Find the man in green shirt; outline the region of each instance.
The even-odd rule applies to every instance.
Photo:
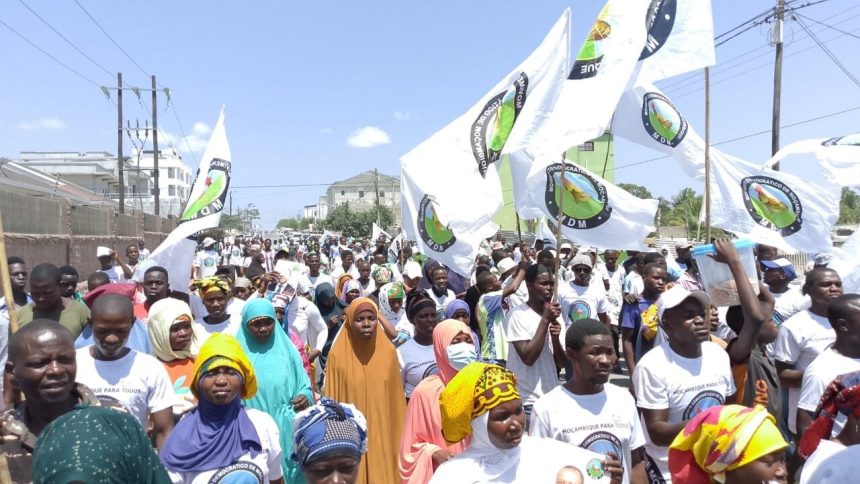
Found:
[[[29,281],[33,303],[21,308],[18,316],[20,324],[24,325],[36,319],[46,319],[54,321],[67,328],[76,339],[86,325],[90,315],[89,309],[76,301],[63,298],[60,288],[61,273],[56,265],[45,263],[36,266],[30,273]]]

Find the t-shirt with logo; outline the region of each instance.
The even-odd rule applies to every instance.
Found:
[[[831,347],[821,353],[804,371],[797,407],[814,414],[820,399],[827,386],[840,375],[860,371],[860,358],[851,358],[843,355]],[[835,436],[842,432],[846,419],[840,412],[835,420],[832,435]]]
[[[607,313],[606,293],[600,281],[601,286],[590,284],[587,286],[580,286],[573,283],[560,285],[558,294],[565,326],[565,331],[574,322],[585,319],[598,319],[598,314],[603,314]]]
[[[280,446],[279,433],[277,425],[270,415],[255,409],[245,408],[247,414],[258,435],[262,449],[260,453],[245,453],[234,463],[222,468],[198,472],[177,472],[168,470],[168,474],[173,484],[229,484],[234,483],[265,484],[283,477],[282,460],[282,450]]]
[[[551,335],[548,330],[537,360],[531,366],[524,363],[513,345],[516,341],[530,341],[535,335],[543,315],[536,312],[527,305],[522,305],[512,309],[508,321],[508,353],[507,368],[517,376],[517,386],[524,405],[532,405],[542,396],[558,385],[559,381],[553,356]]]
[[[508,301],[502,297],[502,290],[481,295],[476,305],[476,313],[481,339],[481,358],[488,361],[507,360],[507,354],[508,350],[505,324],[508,305]]]
[[[646,353],[634,368],[632,380],[635,389],[638,408],[653,410],[668,409],[668,423],[673,424],[689,420],[707,408],[723,405],[727,397],[736,393],[728,354],[716,344],[709,342],[702,342],[702,355],[697,358],[687,358],[679,355],[665,342]],[[646,442],[646,452],[645,465],[650,482],[670,482],[671,476],[668,467],[668,448],[653,444],[642,419]]]
[[[218,267],[219,256],[217,252],[213,250],[202,250],[197,252],[193,265],[198,268],[198,278],[214,276]]]
[[[90,354],[91,346],[76,350],[77,370],[76,381],[89,387],[95,395],[102,399],[109,399],[119,403],[138,419],[143,428],[148,428],[148,415],[173,406],[175,397],[167,372],[161,363],[154,357],[131,350],[124,356],[116,360],[109,361],[97,360]]]
[[[818,316],[807,310],[802,310],[780,325],[777,339],[774,345],[773,358],[778,361],[794,366],[797,370],[804,371],[813,361],[820,354],[835,341],[835,332],[826,317]],[[800,394],[800,388],[788,388],[789,403],[789,412],[788,419],[789,429],[796,434],[796,412]]]
[[[425,346],[417,343],[414,339],[411,339],[397,348],[398,359],[400,364],[401,375],[406,397],[409,398],[415,387],[425,378],[438,372],[434,350],[432,344]]]
[[[225,249],[227,253],[227,263],[232,266],[242,266],[243,262],[244,250],[244,246],[240,244],[241,245],[232,245]]]
[[[621,459],[624,470],[623,484],[629,484],[632,470],[631,451],[645,446],[645,439],[634,399],[627,389],[607,382],[602,392],[591,395],[579,395],[571,393],[561,384],[542,397],[535,403],[531,417],[529,435],[553,439],[569,443],[603,455],[612,452]]]

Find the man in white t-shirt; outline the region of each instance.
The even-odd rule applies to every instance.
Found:
[[[559,384],[557,369],[565,364],[564,352],[560,339],[562,326],[558,321],[561,311],[560,305],[552,301],[555,278],[549,269],[540,264],[535,264],[526,269],[525,280],[529,296],[526,304],[512,309],[508,319],[507,337],[508,341],[508,353],[507,368],[517,376],[518,381],[517,385],[527,417],[527,426],[534,403],[542,396]]]
[[[456,298],[455,294],[452,290],[448,289],[448,271],[445,266],[438,264],[430,270],[429,275],[431,279],[432,286],[428,292],[431,298],[436,303],[437,313],[443,313],[448,302]]]
[[[354,263],[354,256],[351,250],[342,250],[340,256],[335,262],[336,267],[331,274],[332,279],[336,281],[342,274],[350,274],[354,279],[358,279],[360,275],[357,268]],[[336,264],[339,260],[341,265]]]
[[[308,274],[305,276],[307,288],[312,299],[315,300],[315,292],[317,286],[323,283],[327,283],[334,286],[334,282],[330,276],[321,272],[321,262],[320,255],[316,253],[311,253],[306,257],[306,261],[308,269]]]
[[[192,277],[198,279],[215,275],[218,267],[218,261],[220,257],[215,248],[216,241],[210,237],[206,237],[202,243],[203,249],[197,252],[194,259]]]
[[[811,301],[808,295],[803,294],[800,287],[791,284],[797,277],[793,264],[785,258],[770,260],[761,260],[761,264],[763,280],[767,285],[775,300],[774,317],[778,327],[797,313],[810,307]]]
[[[842,282],[839,276],[834,270],[819,266],[808,273],[803,289],[803,293],[809,295],[811,300],[811,308],[799,312],[780,325],[773,355],[782,386],[788,389],[788,427],[793,434],[797,434],[796,420],[797,408],[804,371],[816,357],[835,341],[835,333],[827,317],[827,310],[831,302],[843,294]]]
[[[106,294],[97,298],[93,304],[91,313],[94,344],[76,351],[77,369],[76,381],[89,387],[97,397],[116,400],[137,418],[143,428],[148,428],[151,417],[153,429],[152,433],[157,449],[161,448],[167,436],[173,428],[173,416],[172,405],[175,399],[173,387],[162,363],[152,356],[137,352],[125,346],[135,320],[132,303],[127,297],[114,294]]]
[[[607,312],[607,306],[604,287],[591,283],[593,268],[592,258],[586,254],[579,254],[571,261],[571,270],[574,275],[573,280],[560,286],[558,295],[566,328],[570,327],[574,322],[586,319],[598,319],[609,327],[610,321]]]
[[[689,292],[680,284],[662,293],[657,306],[658,317],[668,339],[644,355],[634,367],[632,382],[645,429],[646,445],[645,469],[651,482],[671,481],[668,465],[668,447],[690,419],[705,409],[722,404],[736,392],[728,354],[720,347],[710,341],[710,326],[708,316],[710,300],[707,294],[701,291]]]
[[[837,376],[860,370],[860,294],[846,294],[833,300],[827,310],[828,319],[835,332],[835,340],[833,344],[816,357],[804,372],[799,398],[796,424],[799,435],[803,435],[811,423],[819,401],[825,389]],[[845,418],[840,415],[835,422],[833,435],[838,435],[842,430]]]
[[[645,442],[635,401],[627,389],[609,383],[610,373],[617,360],[610,329],[603,323],[593,319],[584,319],[569,328],[566,333],[566,356],[572,364],[574,378],[550,391],[535,403],[529,433],[533,436],[556,439],[605,455],[605,469],[612,478],[623,472],[620,482],[627,484],[631,482],[644,483],[646,479],[643,459]]]

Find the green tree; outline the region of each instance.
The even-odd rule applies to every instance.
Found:
[[[650,199],[654,198],[651,192],[645,187],[640,185],[629,183],[619,183],[617,186],[621,188],[630,193],[638,198],[643,199]]]
[[[314,221],[313,219],[307,218],[284,218],[279,221],[276,228],[286,228],[296,230],[307,230]]]
[[[842,190],[840,204],[840,211],[837,223],[840,224],[848,224],[855,225],[860,223],[860,196],[850,188],[844,187]]]
[[[337,207],[331,211],[326,219],[322,224],[323,228],[340,232],[347,237],[355,237],[366,238],[371,236],[372,230],[372,225],[377,219],[377,214],[376,210],[364,212],[357,212],[351,209],[348,203]],[[385,206],[380,206],[379,211],[381,226],[387,227],[394,223],[394,217],[390,209]]]
[[[226,230],[232,230],[241,231],[244,229],[243,224],[241,219],[238,215],[234,215],[222,213],[219,225],[219,229]]]

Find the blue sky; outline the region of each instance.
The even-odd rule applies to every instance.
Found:
[[[253,203],[263,212],[262,224],[272,226],[279,218],[296,214],[303,205],[314,203],[330,183],[373,168],[397,176],[400,156],[467,109],[536,47],[565,6],[573,7],[573,43],[578,46],[604,1],[437,1],[223,2],[184,1],[104,2],[78,0],[138,64],[172,90],[176,111],[198,159],[222,103],[227,106],[227,130],[233,153],[235,185],[321,184],[313,187],[236,189],[234,205]],[[3,59],[0,155],[15,158],[20,151],[69,150],[116,150],[116,110],[96,86],[64,69],[0,25],[0,55]],[[717,65],[712,69],[711,138],[714,143],[770,129],[773,59],[767,24],[756,27],[717,49]],[[815,45],[796,22],[786,23],[782,120],[785,125],[860,105],[860,90]],[[23,1],[109,72],[122,71],[127,84],[148,87],[150,81],[73,2]],[[854,0],[829,0],[798,12],[853,34],[847,36],[805,19],[808,25],[853,74],[860,76],[859,4]],[[57,36],[17,0],[5,0],[0,20],[97,84],[115,85],[115,74],[109,76]],[[670,196],[686,185],[701,189],[668,159],[638,164],[661,154],[620,140],[616,147],[616,181],[645,184],[657,195]],[[702,74],[697,72],[658,83],[700,134],[704,134],[704,100]],[[782,130],[783,145],[799,139],[857,132],[860,110]],[[772,0],[714,0],[715,33],[722,33],[774,5]],[[729,153],[762,163],[770,156],[770,136],[766,134],[719,146]],[[185,150],[172,112],[160,110],[159,126]],[[132,122],[149,117],[148,96],[144,108],[128,94],[123,109]],[[196,169],[193,155],[183,154],[187,163]]]

